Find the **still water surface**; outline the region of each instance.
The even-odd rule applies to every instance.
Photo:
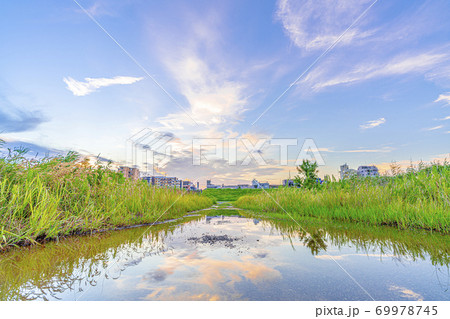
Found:
[[[254,300],[370,300],[371,296],[377,300],[450,300],[449,249],[449,236],[419,232],[398,231],[390,228],[339,224],[318,225],[305,220],[302,231],[296,224],[235,216],[192,216],[180,221],[147,227],[142,227],[75,238],[71,238],[37,247],[15,249],[0,256],[0,299],[5,300]],[[365,289],[366,293],[355,281]]]

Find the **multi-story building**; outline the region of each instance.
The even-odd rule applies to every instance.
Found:
[[[206,187],[209,188],[219,188],[219,186],[217,185],[212,184],[211,181],[212,180],[207,180],[207,184]]]
[[[377,167],[373,165],[371,166],[359,166],[357,172],[358,176],[364,177],[371,176],[379,176],[379,171]]]
[[[135,180],[139,179],[140,175],[140,173],[139,169],[135,167],[119,166],[118,171],[122,173],[126,178],[130,178],[134,180]]]
[[[268,189],[270,186],[268,182],[263,183],[259,183],[256,179],[253,179],[252,182],[252,188],[264,189]]]
[[[157,176],[149,176],[147,177],[141,178],[149,183],[148,184],[158,187],[177,188],[181,188],[183,182],[175,177]]]
[[[357,175],[357,171],[353,169],[350,169],[348,165],[345,162],[345,164],[340,166],[340,179],[342,180],[348,178],[352,178],[350,177],[355,176]]]
[[[359,166],[357,170],[352,169],[348,168],[350,167],[346,164],[340,166],[340,178],[343,179],[349,178],[353,176],[365,177],[372,176],[379,176],[379,171],[377,167],[373,165],[369,166]]]
[[[199,183],[197,181],[197,188],[192,182],[188,180],[183,180],[182,182],[181,180],[181,185],[182,189],[189,190],[194,190],[192,191],[198,190]]]
[[[282,181],[282,185],[288,187],[294,187],[295,185],[294,180],[292,179],[285,179]]]

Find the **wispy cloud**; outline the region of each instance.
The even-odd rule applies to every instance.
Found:
[[[4,97],[0,96],[0,102],[1,106],[0,111],[0,133],[24,132],[33,130],[39,126],[39,125],[47,120],[40,111],[31,111],[18,108],[12,104],[9,100]]]
[[[374,128],[383,124],[387,121],[386,120],[385,118],[379,118],[379,119],[366,122],[365,124],[361,124],[360,127],[360,128],[364,130]]]
[[[443,102],[447,105],[450,105],[450,92],[444,94],[440,94],[436,100],[433,102]],[[448,117],[447,118],[448,120]]]
[[[449,55],[444,53],[435,53],[430,52],[412,55],[410,54],[406,55],[402,54],[397,56],[386,62],[381,61],[375,62],[362,62],[348,70],[336,70],[337,66],[333,60],[323,64],[308,75],[302,82],[311,87],[314,91],[318,91],[328,87],[347,84],[347,85],[382,77],[401,75],[416,73],[423,73],[432,70],[442,62],[448,61]],[[442,99],[445,99],[445,95]]]
[[[90,6],[86,6],[85,9],[89,14],[96,17],[103,16],[116,16],[118,12],[120,12],[123,6],[130,5],[130,1],[120,1],[100,0],[96,0]],[[77,12],[84,14],[83,10],[79,9],[76,9]]]
[[[384,148],[374,149],[360,149],[348,150],[344,150],[338,151],[340,150],[335,150],[328,148],[319,148],[320,153],[321,152],[336,153],[387,153],[391,152],[396,149],[392,147],[382,147]]]
[[[102,7],[101,3],[99,2],[95,2],[93,5],[86,9],[90,14],[94,16],[100,14]]]
[[[417,50],[416,40],[429,34],[430,30],[436,29],[438,22],[430,17],[437,17],[437,13],[443,10],[441,5],[428,1],[421,6],[406,8],[404,12],[396,15],[394,19],[385,21],[382,25],[373,25],[378,18],[376,8],[356,25],[345,34],[339,43],[339,48],[335,48],[333,56],[323,60],[318,64],[298,83],[300,87],[307,86],[307,92],[316,92],[332,86],[356,84],[368,80],[392,76],[412,74],[422,74],[426,80],[446,85],[450,82],[449,72],[450,68],[448,43],[443,42],[430,48]],[[305,0],[306,1],[278,0],[276,17],[280,20],[285,32],[294,45],[304,52],[318,49],[323,50],[336,41],[340,35],[373,1]],[[411,24],[411,16],[415,23]]]
[[[446,116],[446,117],[438,119],[437,120],[443,121],[450,120],[450,116]]]
[[[322,0],[294,1],[290,0],[279,0],[276,15],[281,22],[285,32],[296,46],[305,50],[313,50],[326,48],[337,40],[341,34],[368,6],[373,1],[369,0],[356,1]],[[355,40],[367,37],[372,34],[372,31],[362,31],[355,28],[350,30],[341,38],[340,45],[344,45],[349,44]]]
[[[444,127],[443,125],[438,125],[440,126],[437,126],[429,128],[425,128],[422,130],[427,131],[431,131],[438,130]]]
[[[84,96],[89,94],[93,92],[102,87],[105,87],[113,85],[117,85],[132,84],[139,81],[143,79],[142,77],[117,76],[112,78],[84,78],[85,82],[78,81],[70,77],[67,77],[62,80],[67,84],[67,89],[71,91],[75,96]]]

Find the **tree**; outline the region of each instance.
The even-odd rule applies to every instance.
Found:
[[[294,183],[298,186],[308,189],[318,188],[321,185],[318,181],[318,163],[307,160],[303,160],[302,164],[297,167],[297,172],[298,170],[299,175],[295,176]]]

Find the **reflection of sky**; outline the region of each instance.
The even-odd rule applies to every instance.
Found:
[[[127,283],[111,284],[109,289],[101,298],[110,299],[172,300],[367,300],[368,296],[334,263],[330,256],[340,263],[355,279],[377,299],[388,300],[418,300],[424,298],[421,291],[427,291],[431,298],[442,298],[441,292],[428,281],[423,281],[417,273],[430,274],[434,271],[428,262],[398,262],[394,255],[373,251],[365,253],[349,246],[338,248],[327,243],[328,249],[313,256],[308,248],[297,239],[289,239],[267,224],[257,223],[249,219],[233,217],[221,217],[193,223],[177,230],[165,240],[165,244],[174,249],[162,255],[146,258],[138,266],[125,269],[121,279],[126,278]],[[233,248],[226,247],[224,243],[204,244],[191,242],[189,238],[203,235],[226,235],[235,239]],[[121,291],[122,296],[117,296],[117,291]]]
[[[235,217],[218,217],[189,223],[177,228],[162,241],[155,243],[145,239],[139,246],[135,243],[123,244],[117,253],[107,252],[106,265],[111,265],[106,278],[100,278],[95,286],[83,285],[81,291],[67,291],[57,296],[63,299],[73,300],[82,294],[81,300],[368,300],[368,296],[336,265],[335,260],[349,273],[377,300],[449,300],[448,292],[436,282],[436,268],[427,260],[416,261],[400,258],[389,252],[382,252],[373,248],[366,252],[359,250],[350,244],[339,248],[326,241],[327,249],[313,256],[310,249],[297,238],[289,238],[265,223],[256,223],[251,219]],[[203,243],[190,239],[199,238],[204,235],[227,236],[234,239],[231,246],[223,242]]]
[[[209,258],[203,258],[195,253],[187,256],[181,256],[173,255],[166,259],[163,265],[143,278],[137,288],[142,288],[152,290],[152,292],[146,296],[146,299],[180,299],[180,293],[182,298],[195,299],[201,296],[208,299],[212,298],[216,300],[221,299],[230,299],[230,297],[239,296],[236,292],[235,284],[245,281],[255,285],[263,285],[282,278],[280,272],[264,264],[251,256],[246,256],[233,260],[221,260]],[[171,276],[176,272],[180,272],[184,273],[184,279],[175,278],[175,281]],[[154,283],[164,281],[160,287],[154,289]],[[185,294],[192,294],[193,298]]]

